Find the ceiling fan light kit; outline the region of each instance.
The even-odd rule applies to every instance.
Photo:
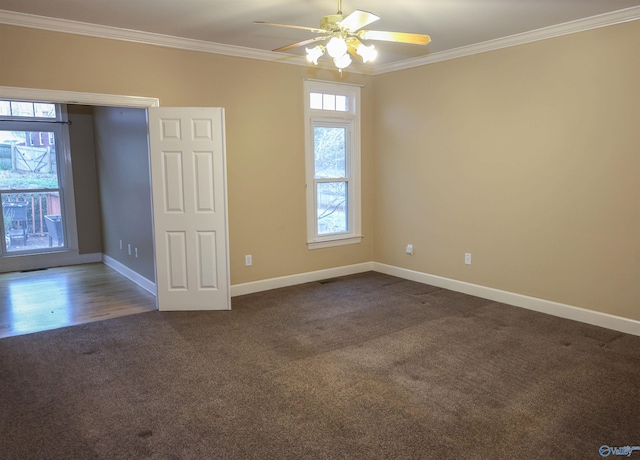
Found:
[[[345,54],[339,57],[333,59],[334,63],[334,64],[337,68],[341,70],[349,66],[352,62],[351,57],[346,52]]]
[[[356,53],[361,57],[364,63],[375,60],[378,53],[374,45],[367,46],[361,43],[356,49]]]
[[[411,33],[365,30],[364,27],[380,19],[375,14],[361,10],[357,10],[347,16],[343,15],[341,9],[341,0],[338,0],[338,14],[324,16],[321,20],[319,29],[301,26],[271,23],[255,21],[259,24],[307,30],[322,35],[273,50],[282,53],[296,47],[306,45],[318,41],[328,40],[327,45],[317,45],[311,48],[305,48],[307,53],[306,58],[308,62],[318,65],[318,59],[326,53],[332,58],[335,66],[341,71],[352,63],[351,56],[359,58],[365,63],[372,61],[377,57],[377,51],[373,45],[366,46],[361,40],[374,40],[421,45],[427,45],[431,40],[428,35]]]
[[[327,52],[333,59],[340,58],[348,52],[348,47],[345,40],[341,37],[333,36],[329,41],[326,47]]]
[[[319,45],[313,48],[305,48],[307,54],[306,58],[308,62],[312,62],[313,64],[318,65],[318,59],[323,55],[325,51],[324,47]]]

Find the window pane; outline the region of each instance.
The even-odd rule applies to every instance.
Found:
[[[56,160],[55,137],[53,132],[0,131],[0,190],[49,189],[59,189]]]
[[[348,232],[347,205],[347,181],[317,183],[317,215],[318,235],[323,235]]]
[[[56,118],[55,104],[43,103],[34,103],[35,112],[35,116],[45,118]]]
[[[335,95],[329,94],[323,94],[323,109],[326,110],[335,110],[336,101],[334,100],[336,99]]]
[[[343,112],[348,110],[347,101],[347,97],[345,96],[341,96],[337,95],[336,98],[336,111],[343,111]]]
[[[315,178],[339,178],[346,177],[346,128],[342,127],[326,127],[316,126],[314,129],[314,150]]]
[[[33,103],[29,102],[11,102],[11,111],[13,116],[17,116],[32,117],[34,116],[34,112]]]
[[[8,101],[0,101],[0,116],[10,116],[11,114],[11,109],[10,102]]]
[[[320,93],[310,93],[310,108],[313,109],[322,109],[322,94]]]
[[[65,246],[61,214],[60,195],[57,191],[38,193],[2,194],[2,219],[5,235],[5,247],[8,252],[31,250]]]

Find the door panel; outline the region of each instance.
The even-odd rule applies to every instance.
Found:
[[[158,310],[222,310],[230,308],[226,189],[226,169],[224,126],[224,110],[220,108],[150,108],[149,113],[149,123],[156,260]]]

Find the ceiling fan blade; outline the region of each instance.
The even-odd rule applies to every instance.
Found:
[[[360,10],[356,10],[349,15],[340,22],[341,27],[353,33],[362,28],[380,19],[381,18],[372,13]]]
[[[362,30],[357,33],[358,38],[359,37],[366,40],[377,40],[411,44],[422,45],[427,45],[431,40],[430,36],[421,34],[398,32],[379,31],[367,30]]]
[[[302,26],[290,25],[284,24],[272,23],[261,21],[254,21],[254,24],[282,27],[289,28],[304,30],[309,31],[316,33],[326,33],[326,31],[322,29],[308,27]]]
[[[284,46],[273,50],[275,52],[283,52],[300,46],[304,46],[311,43],[312,43],[316,41],[325,40],[329,37],[323,36],[319,37],[316,37],[299,42]]]

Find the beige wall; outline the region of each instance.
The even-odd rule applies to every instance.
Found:
[[[388,74],[376,77],[375,260],[387,264],[639,320],[640,316],[640,21],[628,23]],[[415,256],[404,255],[406,243],[414,244]],[[464,265],[465,252],[472,253],[472,265]]]
[[[11,27],[0,26],[0,85],[158,97],[163,106],[221,106],[226,108],[232,284],[374,260],[388,264],[640,320],[640,110],[640,22],[629,23],[374,77],[347,75],[344,81],[363,83],[363,244],[308,252],[305,245],[304,168],[302,78],[335,79],[335,72],[315,72],[307,68]],[[243,267],[243,254],[253,254],[254,267]],[[415,256],[404,255],[405,244],[414,243]],[[473,264],[465,267],[462,254],[473,253]]]
[[[370,261],[373,257],[372,191],[373,185],[372,159],[373,153],[373,90],[371,77],[346,75],[342,81],[363,84],[363,144],[362,151],[363,173],[363,244],[309,251],[306,247],[305,181],[304,176],[303,77],[336,80],[336,72],[318,72],[307,67],[244,59],[8,26],[0,26],[0,85],[152,97],[158,97],[162,106],[222,106],[226,111],[231,279],[233,284]],[[244,267],[244,254],[253,254],[253,267]]]

